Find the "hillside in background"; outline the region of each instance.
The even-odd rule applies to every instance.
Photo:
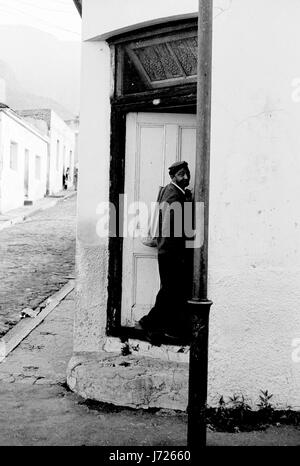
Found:
[[[72,42],[60,41],[50,34],[27,26],[4,26],[0,25],[0,77],[6,81],[7,104],[14,109],[37,108],[51,108],[63,118],[68,119],[79,113],[80,58],[80,42]]]
[[[17,80],[11,68],[4,62],[0,61],[0,78],[4,78],[6,85],[6,99],[5,103],[15,110],[29,109],[34,108],[51,108],[64,119],[69,119],[73,118],[74,114],[53,99],[36,95],[25,91],[25,90]]]

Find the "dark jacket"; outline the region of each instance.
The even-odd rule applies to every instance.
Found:
[[[174,184],[170,183],[163,190],[160,197],[159,208],[160,208],[159,225],[159,234],[157,240],[158,254],[171,254],[176,256],[180,256],[184,255],[186,244],[186,228],[192,226],[191,204],[192,200],[190,191],[186,189],[186,195],[178,188]]]

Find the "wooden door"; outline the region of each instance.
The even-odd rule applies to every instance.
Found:
[[[23,200],[27,200],[28,199],[29,191],[29,150],[27,149],[25,149],[24,158],[24,197],[25,199]]]
[[[133,213],[130,209],[134,202],[143,201],[149,208],[152,202],[156,202],[159,186],[164,186],[170,182],[168,167],[176,161],[184,160],[188,162],[191,173],[190,189],[194,183],[196,144],[196,116],[187,114],[132,113],[128,113],[126,123],[126,155],[125,178],[125,193],[127,197],[127,212]],[[143,315],[147,314],[154,303],[160,285],[157,260],[157,249],[143,245],[141,236],[133,237],[129,235],[124,235],[123,246],[122,295],[122,304],[121,317],[122,325],[133,326]],[[130,221],[130,214],[125,216],[126,225],[124,232],[128,231],[128,219]]]

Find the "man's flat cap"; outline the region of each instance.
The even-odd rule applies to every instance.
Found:
[[[184,161],[179,161],[174,163],[168,168],[170,176],[174,176],[177,172],[183,168],[189,169],[188,168],[188,163]]]

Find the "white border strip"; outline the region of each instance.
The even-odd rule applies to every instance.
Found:
[[[1,353],[0,362],[4,360],[7,355],[14,349],[45,319],[51,311],[55,309],[60,303],[74,288],[75,282],[74,280],[70,280],[67,284],[63,286],[60,290],[42,303],[41,302],[40,306],[47,305],[37,316],[33,318],[27,317],[19,322],[8,332],[0,339],[0,343]]]

